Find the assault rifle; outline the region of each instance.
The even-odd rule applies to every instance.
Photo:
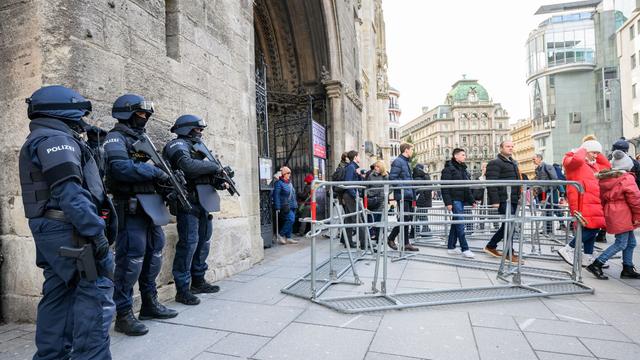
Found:
[[[183,174],[180,170],[174,171],[171,168],[164,160],[155,147],[147,134],[142,134],[138,136],[138,140],[133,143],[133,148],[137,151],[146,154],[156,166],[169,175],[169,178],[173,191],[170,195],[176,197],[185,211],[190,211],[192,208],[188,200],[186,188],[185,190],[186,181]]]
[[[224,168],[220,162],[217,157],[213,156],[207,147],[201,142],[196,142],[193,146],[194,150],[204,155],[210,161],[216,164],[220,167],[221,171],[220,178],[228,184],[228,188],[227,189],[230,195],[236,194],[240,196],[235,183]]]

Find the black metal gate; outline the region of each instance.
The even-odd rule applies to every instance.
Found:
[[[258,151],[259,187],[260,225],[264,248],[272,247],[274,234],[273,227],[273,211],[272,207],[271,194],[273,187],[272,179],[273,171],[273,163],[270,152],[269,139],[269,123],[267,105],[266,66],[262,56],[256,55],[255,75],[256,87],[256,109],[257,129]]]

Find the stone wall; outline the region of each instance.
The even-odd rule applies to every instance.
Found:
[[[92,101],[94,110],[90,121],[108,129],[115,123],[110,116],[110,106],[117,96],[127,92],[139,93],[156,103],[156,112],[149,125],[149,132],[159,148],[171,137],[168,129],[175,118],[185,112],[203,116],[209,125],[205,137],[211,147],[235,170],[242,198],[223,197],[223,211],[215,214],[213,239],[207,277],[215,280],[248,268],[263,257],[262,241],[259,234],[257,170],[255,165],[256,143],[253,25],[253,3],[248,0],[167,0],[168,13],[162,0],[6,0],[0,6],[0,63],[4,64],[0,77],[0,121],[4,126],[2,143],[0,155],[4,168],[0,175],[0,238],[4,260],[0,274],[2,313],[6,321],[33,321],[43,276],[35,264],[35,249],[23,214],[17,167],[17,153],[28,132],[24,99],[42,85],[61,84],[74,88]],[[175,224],[166,227],[165,265],[158,281],[163,299],[172,296],[170,265],[176,239]],[[170,24],[166,27],[166,13]]]

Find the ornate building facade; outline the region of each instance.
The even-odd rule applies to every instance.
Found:
[[[440,179],[440,174],[446,161],[450,159],[454,148],[462,148],[466,150],[467,158],[467,167],[472,176],[479,175],[482,162],[487,162],[496,156],[500,142],[509,139],[509,116],[507,111],[498,103],[493,102],[486,89],[475,80],[469,80],[464,75],[462,79],[453,84],[445,99],[445,104],[437,106],[431,109],[423,108],[423,113],[415,119],[402,126],[401,131],[401,138],[405,141],[411,141],[415,146],[414,152],[418,162],[425,164],[428,169],[432,179]]]
[[[401,115],[401,109],[399,105],[400,92],[396,89],[390,86],[387,108],[388,116],[386,123],[388,124],[388,137],[387,141],[388,155],[384,158],[389,159],[389,163],[393,161],[400,153],[399,149],[400,145],[400,138],[401,128],[399,120]]]
[[[18,176],[18,152],[28,132],[24,99],[43,85],[62,84],[76,89],[94,104],[89,121],[109,130],[115,122],[110,115],[111,103],[124,92],[138,93],[155,102],[156,110],[147,130],[159,147],[172,137],[168,129],[179,115],[189,113],[201,115],[209,123],[204,138],[225,164],[234,167],[241,197],[222,196],[222,212],[214,214],[215,228],[207,277],[216,280],[246,269],[263,258],[263,248],[270,245],[273,228],[269,198],[270,180],[279,166],[288,165],[293,171],[293,183],[300,188],[307,172],[325,179],[344,150],[364,148],[367,141],[382,148],[388,132],[383,128],[388,91],[384,42],[384,23],[379,0],[220,0],[216,1],[192,0],[145,1],[141,0],[22,0],[0,5],[0,62],[4,65],[0,77],[0,103],[4,104],[0,119],[10,137],[3,138],[0,156],[6,169],[0,176],[0,243],[4,260],[0,275],[1,313],[7,321],[33,321],[41,290],[42,273],[35,265],[35,248],[24,215]],[[167,236],[164,266],[158,281],[160,297],[165,299],[174,296],[170,269],[176,240],[175,223],[164,228]],[[368,94],[374,101],[363,99],[363,68],[361,59],[375,59],[367,66]],[[363,28],[376,26],[367,46],[361,46]]]

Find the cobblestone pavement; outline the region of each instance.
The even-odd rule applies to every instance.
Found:
[[[282,294],[281,288],[308,270],[309,258],[308,239],[299,244],[282,246],[266,250],[264,260],[251,269],[220,282],[221,293],[202,296],[202,303],[194,308],[174,303],[168,305],[181,311],[178,317],[167,321],[146,321],[151,331],[144,337],[128,337],[112,332],[112,353],[114,359],[184,359],[207,360],[249,359],[396,360],[423,359],[544,360],[613,359],[640,360],[640,280],[619,280],[620,259],[613,260],[607,272],[611,279],[607,281],[597,281],[588,273],[584,274],[585,283],[596,287],[595,295],[585,295],[452,305],[353,315],[340,314],[305,300]],[[484,286],[498,283],[493,272],[408,261],[390,263],[388,290],[397,292],[431,288]],[[0,359],[30,359],[34,352],[34,325],[9,324],[0,326]],[[357,265],[365,286],[336,285],[322,296],[360,294],[369,289],[374,262],[361,261]],[[563,263],[548,261],[527,261],[527,265],[567,269]],[[319,240],[320,260],[328,256],[328,240]],[[423,252],[444,255],[444,249],[421,248]],[[478,259],[489,260],[485,254],[477,254]]]

